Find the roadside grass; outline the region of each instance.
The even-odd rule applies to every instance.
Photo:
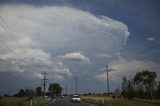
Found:
[[[27,97],[4,97],[6,98],[1,98],[0,101],[0,106],[32,106],[30,105],[35,106],[40,106],[48,102],[49,102],[49,98],[37,97],[36,97],[31,100],[27,100]]]
[[[22,101],[27,99],[27,97],[4,97],[0,99],[0,101],[8,102],[11,101]]]
[[[32,101],[32,106],[39,106],[48,102],[49,100],[49,98],[37,97],[35,98],[33,98]],[[31,100],[27,101],[26,101],[22,103],[23,105],[21,106],[31,106]]]
[[[82,99],[84,101],[96,104],[99,104],[109,106],[160,106],[160,103],[157,103],[145,102],[133,100],[130,100],[121,98],[117,98],[113,99],[110,97],[106,97],[102,96],[104,97],[90,96],[83,96]]]

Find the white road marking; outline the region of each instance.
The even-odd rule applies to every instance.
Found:
[[[97,105],[85,102],[82,101],[82,103],[87,104],[93,106],[97,106]]]
[[[67,103],[67,98],[65,98],[65,104],[66,102],[67,106],[70,106],[68,102]]]
[[[53,100],[47,104],[43,106],[47,106],[55,102],[57,100],[55,99]]]

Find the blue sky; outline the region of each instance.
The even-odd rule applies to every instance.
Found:
[[[33,88],[40,85],[41,74],[44,70],[47,71],[50,82],[59,82],[63,86],[67,84],[70,93],[73,93],[75,89],[74,80],[74,76],[78,77],[79,92],[83,93],[88,92],[106,92],[106,73],[103,71],[106,64],[118,71],[110,72],[110,86],[112,91],[121,84],[121,78],[125,76],[129,79],[138,71],[147,70],[156,71],[158,76],[157,80],[160,80],[160,75],[159,71],[160,65],[160,22],[160,13],[159,0],[91,0],[33,0],[18,0],[0,0],[1,28],[0,26],[1,38],[1,44],[5,45],[0,47],[1,51],[0,56],[0,75],[1,93],[6,91],[4,89],[10,89],[10,84],[16,85],[13,89],[14,92],[19,88],[24,88],[29,87]],[[5,24],[8,26],[10,34],[4,28]],[[11,48],[11,50],[5,49],[7,48]]]

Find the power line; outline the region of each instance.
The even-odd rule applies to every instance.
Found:
[[[0,16],[1,22],[0,21],[1,26],[5,29],[9,36],[8,37],[14,41],[20,42],[19,41],[19,39],[18,39],[16,34],[12,31],[11,31],[9,27],[5,21],[2,16]],[[14,52],[15,56],[16,54],[13,49],[13,48],[8,45],[8,44],[6,44],[9,49],[13,52]],[[33,59],[31,58],[33,57],[28,54],[28,51],[27,53],[28,55],[25,56],[27,56],[31,59]],[[5,41],[2,42],[7,43]],[[13,43],[17,44],[14,42],[13,42]],[[19,42],[19,44],[20,44],[20,43]]]
[[[9,36],[8,37],[12,40],[18,40],[14,33],[10,31],[9,27],[8,26],[2,16],[0,16],[1,21],[0,22],[0,23],[3,28],[8,34]],[[7,44],[9,43],[5,43],[7,42],[3,39],[0,39],[3,43],[4,41],[4,46],[5,44],[7,48],[15,55],[17,55],[15,51],[14,52],[14,48],[12,48],[12,47]],[[15,38],[11,36],[14,35],[15,37]]]
[[[15,50],[14,52],[13,48],[10,47],[5,41],[6,40],[0,39],[3,43],[4,41],[4,45],[6,45],[6,46],[12,53],[16,55]]]
[[[10,29],[6,22],[2,16],[0,16],[1,22],[0,21],[1,26],[5,29],[3,30],[7,30],[5,31],[7,32],[9,36],[8,36],[11,40],[16,41],[20,44],[19,41],[19,39],[16,34],[12,31]],[[28,55],[28,57],[32,58],[31,57],[31,56]],[[14,42],[13,42],[13,43],[17,44]],[[10,48],[11,48],[11,47],[10,46]]]
[[[0,22],[0,23],[4,29],[8,32],[9,36],[7,37],[10,37],[11,40],[16,41],[20,44],[19,41],[19,37],[18,39],[19,35],[18,37],[13,31],[12,32],[6,22],[2,16],[0,16],[0,18],[2,22]],[[29,55],[27,51],[26,55],[27,53],[26,57],[27,55],[31,60],[32,58],[33,57]],[[7,46],[10,48],[12,47]],[[4,42],[5,42],[5,41],[4,40]],[[15,42],[15,44],[16,44],[16,43]],[[13,51],[13,50],[12,49],[12,51]]]
[[[12,31],[10,29],[6,22],[2,16],[0,16],[1,22],[0,23],[4,29],[8,32],[9,36],[12,40],[19,41],[17,35]]]

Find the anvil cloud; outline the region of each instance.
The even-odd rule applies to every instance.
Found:
[[[45,71],[49,73],[53,73],[52,78],[58,80],[64,80],[65,77],[71,77],[74,72],[69,69],[76,68],[66,64],[63,60],[58,58],[60,56],[66,60],[73,60],[79,62],[87,63],[87,67],[92,67],[92,62],[96,65],[96,60],[93,59],[96,57],[100,59],[105,56],[110,58],[118,53],[126,43],[129,35],[128,27],[124,23],[110,18],[106,16],[97,16],[89,12],[76,9],[71,7],[59,6],[41,6],[37,7],[32,5],[2,5],[0,8],[1,23],[4,25],[0,27],[0,39],[4,42],[0,42],[0,63],[4,63],[0,65],[0,72],[10,72],[15,73],[30,79],[38,78],[42,78],[41,72]],[[86,64],[80,64],[85,67]],[[76,51],[82,51],[80,52],[74,52]],[[111,55],[105,55],[109,53]],[[9,29],[8,32],[6,29]],[[95,72],[96,70],[91,71]],[[5,29],[4,27],[7,25]]]

